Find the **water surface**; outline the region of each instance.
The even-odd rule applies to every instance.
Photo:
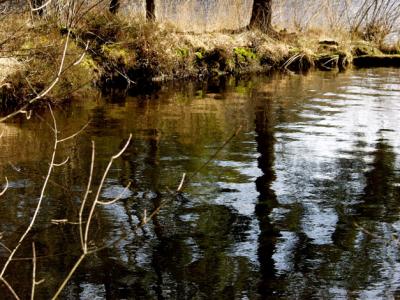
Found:
[[[268,77],[224,78],[206,83],[167,84],[153,94],[126,97],[116,94],[96,99],[85,99],[68,107],[55,108],[60,135],[68,136],[90,120],[88,128],[78,137],[62,146],[56,156],[59,163],[69,156],[69,163],[56,169],[49,184],[37,223],[9,268],[6,277],[21,297],[28,298],[31,290],[32,254],[31,242],[35,241],[38,258],[37,278],[46,280],[37,288],[38,299],[49,298],[80,255],[79,229],[75,223],[89,175],[92,139],[96,145],[94,182],[98,184],[109,158],[118,151],[131,132],[133,136],[131,145],[120,159],[115,161],[101,193],[101,200],[107,201],[119,196],[129,181],[133,184],[117,203],[97,210],[91,232],[92,246],[112,245],[87,258],[64,290],[63,299],[271,299],[333,298],[342,299],[385,299],[397,296],[400,285],[399,247],[397,238],[400,228],[399,207],[400,197],[399,150],[400,71],[395,69],[350,70],[345,73],[317,72],[306,75],[276,75]],[[9,189],[3,197],[0,208],[2,243],[11,249],[25,229],[36,206],[51,155],[53,134],[48,125],[51,121],[49,114],[44,112],[30,120],[20,120],[0,127],[4,134],[0,141],[0,174],[9,178]],[[145,212],[149,214],[164,201],[169,201],[155,218],[142,229],[135,229]],[[194,175],[179,197],[170,194],[178,185],[183,174]],[[227,146],[220,148],[240,126],[240,132]],[[208,165],[195,172],[219,150],[219,154]],[[0,249],[2,263],[7,258],[7,251],[4,247]],[[68,219],[69,224],[55,224],[52,220]],[[0,295],[9,295],[2,285]]]

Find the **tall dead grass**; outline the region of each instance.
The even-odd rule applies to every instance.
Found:
[[[156,0],[156,19],[161,22],[171,23],[181,31],[201,33],[206,32],[212,32],[224,30],[235,30],[247,27],[250,21],[253,2],[252,0],[210,0],[206,1],[194,0],[181,1],[177,0]]]

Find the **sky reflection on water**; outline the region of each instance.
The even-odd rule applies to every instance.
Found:
[[[79,139],[61,150],[60,157],[70,156],[72,162],[58,171],[49,190],[46,204],[31,238],[38,244],[38,253],[45,256],[40,263],[40,276],[47,279],[38,292],[41,298],[48,298],[79,253],[79,234],[76,227],[51,225],[50,219],[76,219],[76,213],[88,175],[91,138],[97,142],[96,169],[101,170],[129,133],[133,132],[133,142],[121,159],[116,162],[102,192],[105,201],[118,196],[129,181],[133,184],[119,202],[98,212],[93,237],[97,244],[122,238],[119,243],[88,258],[65,290],[65,299],[83,299],[96,296],[109,299],[176,299],[333,298],[383,299],[397,296],[399,287],[398,244],[392,239],[400,231],[399,208],[400,195],[399,150],[400,71],[395,69],[351,70],[345,73],[317,72],[304,76],[300,75],[244,78],[240,80],[225,78],[206,84],[187,83],[166,85],[151,95],[80,102],[57,113],[60,127],[71,133],[91,118],[91,125]],[[7,125],[1,146],[0,172],[10,177],[10,189],[4,199],[9,205],[0,207],[2,219],[0,232],[5,232],[4,243],[11,245],[32,213],[48,159],[51,134],[42,121],[33,121]],[[134,226],[142,217],[145,209],[149,212],[170,196],[168,190],[177,186],[183,172],[194,173],[240,126],[244,127],[236,138],[223,149],[216,159],[194,177],[182,195],[165,207],[145,229],[137,231]],[[29,295],[30,285],[23,284],[21,277],[30,278],[29,265],[17,262],[8,277],[23,295]],[[28,257],[32,251],[27,245],[19,255]],[[98,181],[101,174],[98,170],[93,180]],[[3,248],[0,253],[3,261],[6,254]]]

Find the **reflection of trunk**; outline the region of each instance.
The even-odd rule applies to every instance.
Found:
[[[272,28],[271,24],[272,16],[272,0],[254,0],[252,15],[250,23],[251,28],[252,27],[257,28],[264,32],[270,32]]]
[[[273,208],[277,206],[277,201],[275,193],[271,186],[272,183],[275,179],[275,172],[273,167],[274,161],[274,136],[271,107],[267,104],[257,108],[255,121],[257,137],[256,136],[257,149],[260,154],[258,161],[258,165],[264,174],[256,179],[256,187],[259,194],[258,202],[256,206],[256,215],[259,221],[260,230],[258,254],[260,265],[261,279],[259,287],[259,291],[262,298],[267,297],[273,294],[273,282],[275,278],[275,271],[273,255],[275,250],[277,233],[270,219],[270,214]]]
[[[376,220],[386,219],[384,220],[390,222],[396,221],[399,204],[399,191],[397,185],[399,181],[396,172],[396,155],[393,150],[393,147],[385,139],[378,139],[374,153],[374,159],[371,165],[372,169],[365,174],[366,184],[362,198],[365,202],[358,207],[357,211],[364,217]]]
[[[146,0],[146,19],[149,20],[154,20],[155,18],[155,0]]]

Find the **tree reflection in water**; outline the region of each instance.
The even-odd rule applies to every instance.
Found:
[[[38,296],[46,300],[78,256],[79,234],[74,226],[55,226],[50,223],[51,218],[76,220],[76,208],[87,180],[90,158],[90,139],[95,138],[97,151],[96,166],[101,168],[127,133],[134,132],[132,144],[110,173],[105,190],[115,191],[132,181],[129,195],[111,208],[99,209],[93,234],[97,241],[108,241],[123,236],[121,242],[94,255],[84,263],[65,290],[65,299],[85,298],[89,295],[112,299],[214,299],[389,298],[398,294],[399,248],[392,236],[400,231],[399,210],[400,199],[398,101],[400,86],[398,70],[354,70],[347,73],[321,73],[299,76],[239,80],[226,78],[206,84],[184,83],[161,88],[154,96],[135,97],[119,101],[86,102],[60,119],[60,127],[78,127],[89,118],[93,120],[84,137],[70,150],[60,153],[60,157],[71,156],[71,164],[65,169],[60,168],[49,191],[46,211],[30,237],[36,242],[39,259],[38,277],[47,279],[38,289]],[[21,231],[30,216],[46,165],[49,135],[41,122],[32,120],[24,125],[7,124],[9,136],[4,137],[3,152],[12,154],[0,161],[0,170],[10,177],[10,189],[4,205],[0,206],[2,242],[13,245],[16,238],[10,233]],[[181,197],[172,202],[143,230],[133,231],[145,209],[150,212],[169,196],[167,189],[176,187],[183,172],[195,171],[242,123],[244,129],[207,168],[203,169]],[[29,296],[31,267],[26,261],[15,261],[7,276],[22,294]],[[31,256],[31,244],[21,247],[20,257]],[[9,160],[24,172],[17,172],[8,164]],[[3,261],[8,251],[0,248]],[[67,193],[64,185],[72,186]]]
[[[273,255],[276,248],[276,239],[278,235],[277,231],[269,216],[273,209],[278,206],[277,199],[274,191],[271,186],[276,177],[274,169],[274,159],[275,155],[274,148],[275,141],[274,132],[274,114],[271,97],[256,95],[257,100],[259,104],[255,107],[255,130],[256,134],[257,150],[260,154],[258,161],[258,166],[264,174],[256,179],[256,187],[259,194],[258,201],[255,208],[255,213],[259,222],[260,232],[258,242],[258,255],[260,266],[260,273],[259,294],[264,298],[268,298],[272,296],[278,296],[276,293],[277,290],[273,283],[276,278],[276,273],[274,263]]]

